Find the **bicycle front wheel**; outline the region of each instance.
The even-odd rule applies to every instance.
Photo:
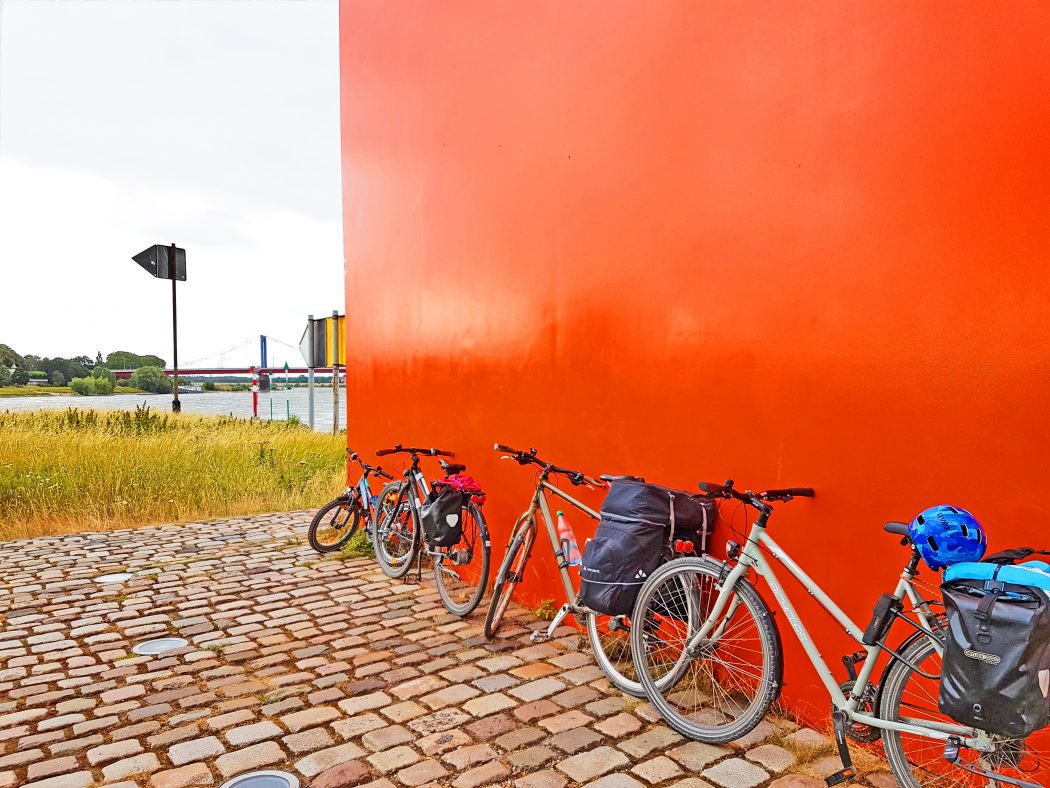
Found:
[[[462,525],[462,536],[460,542],[452,548],[441,551],[441,555],[435,560],[435,580],[440,598],[448,611],[458,616],[466,616],[475,610],[483,597],[488,583],[490,556],[490,540],[486,524],[480,507],[470,501],[461,511]]]
[[[738,580],[729,597],[728,603],[707,637],[693,650],[688,645],[714,606],[720,591],[721,566],[703,558],[678,558],[660,567],[645,583],[636,602],[635,618],[645,624],[631,628],[631,650],[638,678],[647,696],[669,725],[684,736],[711,744],[723,744],[744,736],[758,725],[780,692],[782,671],[782,654],[779,636],[767,606],[747,580]]]
[[[522,581],[524,569],[530,555],[535,534],[535,521],[531,512],[527,512],[520,517],[515,525],[512,538],[494,583],[493,592],[485,622],[485,637],[492,638],[498,630],[508,607],[515,588]]]
[[[375,522],[372,532],[374,550],[379,565],[384,574],[395,579],[401,578],[408,573],[417,554],[419,542],[419,538],[408,490],[408,482],[392,482],[384,487],[379,496],[376,507]]]
[[[329,553],[339,550],[357,531],[363,518],[360,507],[349,496],[340,496],[321,507],[313,518],[308,531],[308,539],[312,548],[319,553]]]
[[[979,786],[1008,786],[1008,783],[978,776],[956,764],[961,763],[998,775],[1044,785],[1050,784],[1050,730],[1045,728],[1024,739],[999,738],[993,752],[985,753],[963,748],[955,765],[944,760],[944,741],[919,735],[887,730],[882,731],[883,744],[890,767],[899,785],[905,788],[975,788]],[[921,637],[903,652],[903,660],[895,660],[887,667],[881,691],[879,714],[884,719],[921,725],[925,722],[952,724],[951,720],[939,711],[938,701],[941,660],[938,644],[929,637]],[[923,676],[915,667],[934,678]]]

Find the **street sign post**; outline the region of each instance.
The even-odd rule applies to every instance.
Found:
[[[173,363],[173,394],[172,409],[175,414],[180,412],[177,345],[177,314],[176,281],[186,281],[186,251],[173,243],[169,246],[155,245],[133,256],[133,260],[153,276],[162,279],[170,279],[172,286]]]

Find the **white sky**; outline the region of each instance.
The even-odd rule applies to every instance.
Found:
[[[159,355],[171,363],[170,283],[152,278],[129,258],[157,242],[187,248],[188,281],[178,285],[180,367],[201,358],[201,364],[244,365],[257,362],[259,333],[297,345],[308,314],[325,315],[344,305],[340,194],[337,0],[0,0],[0,341],[24,354],[72,356],[120,349]],[[303,364],[299,352],[270,341],[270,356],[277,363]],[[220,357],[219,353],[251,340],[248,345]]]

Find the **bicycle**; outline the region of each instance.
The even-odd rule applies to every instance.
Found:
[[[351,462],[357,462],[363,468],[363,474],[355,485],[348,486],[344,492],[320,508],[314,516],[309,527],[308,537],[311,547],[320,553],[329,553],[339,550],[357,531],[362,521],[366,522],[366,530],[371,524],[374,500],[368,480],[370,474],[391,480],[394,478],[379,466],[372,466],[363,462],[357,453],[348,448],[346,451]]]
[[[532,551],[541,517],[557,562],[567,602],[562,605],[546,630],[533,632],[529,639],[536,644],[550,639],[568,615],[572,615],[586,632],[591,647],[599,666],[613,685],[633,697],[644,697],[642,686],[635,678],[629,647],[630,616],[606,616],[579,604],[566,556],[566,546],[559,539],[547,500],[548,495],[555,495],[593,519],[600,520],[600,514],[549,482],[551,474],[563,476],[574,486],[587,486],[592,489],[605,487],[608,483],[624,480],[644,482],[640,477],[603,475],[597,480],[575,470],[557,466],[538,458],[536,449],[521,451],[496,443],[493,449],[507,454],[503,459],[511,459],[522,465],[536,465],[539,469],[536,486],[529,508],[518,518],[512,531],[506,553],[496,577],[485,625],[485,637],[494,637],[502,622],[515,588],[524,581],[524,572]]]
[[[446,547],[433,546],[425,537],[421,523],[422,510],[431,488],[419,467],[419,455],[454,457],[453,452],[430,448],[404,447],[399,444],[394,447],[377,451],[377,456],[402,453],[410,455],[411,461],[404,473],[404,481],[392,481],[384,487],[379,497],[378,515],[372,532],[376,558],[383,572],[393,579],[404,577],[418,560],[420,578],[422,573],[422,559],[424,554],[432,559],[438,593],[447,610],[458,616],[468,616],[479,604],[487,587],[490,561],[490,537],[478,501],[483,499],[483,492],[466,493],[460,516],[462,535],[458,544]],[[464,472],[468,466],[439,460],[446,477]]]
[[[846,739],[872,743],[881,738],[890,767],[899,784],[906,787],[991,785],[1038,786],[1024,777],[1040,765],[1040,752],[1022,741],[1010,740],[955,723],[937,710],[940,656],[944,642],[943,615],[933,612],[937,602],[923,597],[916,585],[920,559],[915,547],[893,593],[881,596],[869,627],[862,631],[766,532],[774,503],[814,495],[810,487],[738,492],[730,480],[721,485],[702,482],[701,490],[718,499],[738,501],[758,512],[745,543],[728,542],[729,563],[709,557],[678,558],[660,567],[643,585],[634,613],[652,620],[654,627],[632,631],[631,647],[640,681],[649,699],[670,725],[684,736],[717,745],[738,739],[755,728],[781,693],[783,661],[779,631],[769,606],[747,577],[751,569],[764,578],[831,697],[836,747],[844,768],[825,780],[831,786],[856,776]],[[863,649],[843,658],[850,680],[840,685],[819,653],[764,553],[779,561]],[[899,620],[914,629],[896,649],[887,644],[888,631]],[[884,528],[910,545],[906,523],[890,522]],[[877,684],[871,680],[882,652],[890,658]]]

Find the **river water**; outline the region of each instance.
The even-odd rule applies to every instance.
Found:
[[[107,396],[54,395],[26,397],[0,397],[0,411],[63,410],[67,408],[106,410],[131,410],[143,404],[162,412],[170,412],[172,395],[134,394],[116,394]],[[238,392],[180,393],[182,412],[195,414],[228,415],[245,418],[252,417],[252,396],[250,391]],[[258,416],[264,419],[284,420],[289,414],[297,416],[304,424],[308,424],[308,389],[304,387],[259,394]],[[315,430],[331,432],[333,407],[331,387],[315,388]],[[340,428],[345,427],[346,408],[345,390],[340,390]]]

